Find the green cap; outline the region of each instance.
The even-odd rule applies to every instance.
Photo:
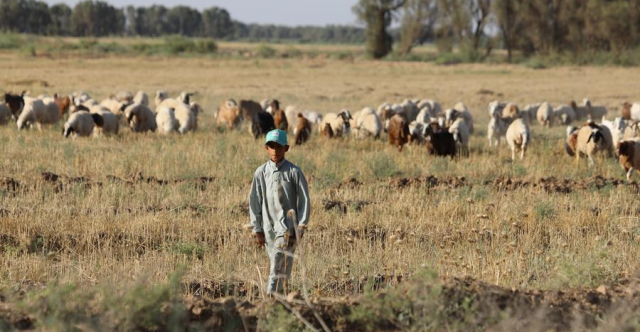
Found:
[[[265,145],[270,142],[274,142],[282,146],[284,146],[288,145],[286,132],[283,132],[285,131],[279,129],[275,129],[267,133],[266,138]]]

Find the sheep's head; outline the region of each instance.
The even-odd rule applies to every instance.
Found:
[[[73,127],[69,123],[65,124],[63,131],[63,135],[66,139],[67,138],[75,131]]]
[[[591,103],[589,99],[585,98],[583,101],[584,106],[589,107],[591,107]]]
[[[588,138],[587,143],[591,142],[592,141],[596,144],[602,144],[604,141],[604,136],[601,131],[600,129],[592,129],[592,131],[589,137]]]
[[[4,98],[4,100],[6,104],[10,109],[14,117],[18,117],[22,111],[25,105],[24,98],[23,96],[25,92],[23,92],[23,95],[14,95],[9,93],[5,93]]]
[[[578,128],[574,126],[567,126],[566,133],[567,137],[570,137],[572,133],[574,133],[577,129],[578,131]]]
[[[627,157],[630,151],[633,147],[633,142],[631,141],[619,141],[617,144],[616,148],[617,154],[622,158],[623,156]]]
[[[280,105],[278,100],[274,99],[269,102],[265,111],[273,115],[276,111],[280,109]]]

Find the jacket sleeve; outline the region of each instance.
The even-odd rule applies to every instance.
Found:
[[[256,173],[253,179],[249,199],[250,221],[252,228],[252,232],[255,233],[263,232],[263,228],[262,203],[263,201],[262,192],[259,179],[258,177],[258,173]]]
[[[298,170],[297,193],[297,207],[298,225],[307,226],[309,221],[310,211],[310,198],[309,194],[308,185],[305,177],[301,170]]]

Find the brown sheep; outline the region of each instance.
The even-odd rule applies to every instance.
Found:
[[[567,138],[565,142],[565,150],[568,155],[573,157],[575,154],[577,146],[577,141],[579,128],[578,128],[571,126],[567,127]]]
[[[241,120],[240,113],[240,109],[237,103],[232,98],[221,103],[220,107],[218,109],[216,123],[219,126],[223,124],[226,124],[227,129],[232,129],[235,127],[237,127]]]
[[[68,112],[71,104],[71,99],[69,96],[59,97],[58,94],[54,94],[53,99],[54,97],[54,101],[57,105],[60,111],[60,116],[61,118],[65,115],[64,114]]]
[[[617,150],[619,157],[619,162],[621,166],[626,172],[626,178],[629,182],[634,170],[640,172],[640,140],[636,139],[637,140],[626,140],[618,142],[617,146]]]
[[[285,112],[281,109],[278,101],[274,99],[270,102],[268,107],[268,111],[273,117],[276,129],[280,129],[284,131],[288,131],[288,123]]]
[[[264,111],[260,104],[251,100],[239,100],[241,101],[237,104],[240,112],[241,120],[252,121],[257,114]]]
[[[297,115],[297,122],[295,130],[294,128],[295,144],[300,145],[304,143],[309,140],[311,132],[311,126],[309,121],[299,112]]]
[[[409,134],[409,129],[407,119],[399,114],[395,114],[390,118],[387,130],[388,141],[390,145],[395,145],[398,149],[398,151],[402,151],[403,146],[408,142]]]

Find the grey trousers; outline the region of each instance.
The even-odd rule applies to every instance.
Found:
[[[266,249],[270,262],[270,271],[267,286],[267,293],[269,294],[276,293],[283,294],[287,283],[291,275],[296,244],[288,246],[284,236],[276,237],[275,233],[267,232],[266,237]]]

